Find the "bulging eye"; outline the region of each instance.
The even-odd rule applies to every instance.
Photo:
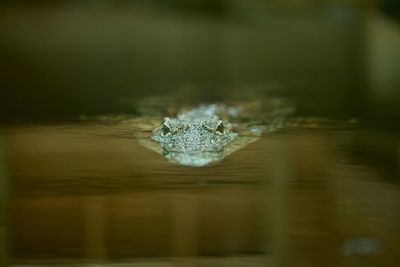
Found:
[[[223,124],[221,120],[217,126],[215,130],[217,132],[215,133],[223,134],[225,130],[225,126]]]
[[[214,122],[214,123],[210,125],[211,124],[204,124],[203,127],[207,129],[210,132],[214,133],[214,132],[218,134],[224,134],[226,128],[225,127],[222,121],[217,121],[219,122]]]
[[[171,132],[172,132],[170,127],[164,124],[161,126],[161,132],[162,136],[165,136],[171,134]]]

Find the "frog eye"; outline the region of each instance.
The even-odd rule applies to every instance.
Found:
[[[222,121],[218,120],[220,121],[216,122],[214,125],[206,124],[202,126],[205,127],[208,131],[217,133],[218,134],[224,134],[225,130],[225,127]]]
[[[171,129],[168,125],[164,124],[161,126],[161,135],[164,136],[168,135],[172,133]]]
[[[215,132],[219,134],[223,134],[225,130],[225,126],[224,126],[222,121],[220,121],[215,129]]]

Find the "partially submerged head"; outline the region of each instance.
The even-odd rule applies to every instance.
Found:
[[[161,143],[161,146],[166,157],[183,165],[194,166],[203,166],[215,161],[222,159],[224,146],[236,138],[237,134],[231,131],[231,127],[229,123],[223,121],[216,115],[205,116],[202,112],[199,116],[188,115],[186,114],[180,115],[176,118],[166,118],[160,127],[155,129],[152,139]]]

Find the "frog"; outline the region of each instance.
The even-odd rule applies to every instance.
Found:
[[[230,143],[239,137],[238,133],[232,129],[233,125],[228,120],[223,118],[218,115],[220,113],[235,113],[235,108],[228,108],[223,105],[212,104],[214,105],[203,105],[180,113],[174,118],[165,117],[163,123],[158,127],[154,129],[151,139],[159,143],[163,150],[163,155],[171,161],[187,166],[204,166],[220,160],[224,157],[224,148]]]
[[[134,136],[139,144],[163,156],[170,163],[188,167],[203,167],[215,165],[221,163],[229,156],[235,152],[258,140],[265,134],[275,131],[284,127],[295,110],[293,105],[284,99],[276,98],[271,98],[267,100],[223,103],[205,103],[192,106],[176,107],[179,105],[160,105],[166,101],[150,101],[151,105],[137,105],[140,109],[139,115],[133,116],[128,114],[114,115],[106,115],[98,117],[99,121],[105,122],[120,132],[121,136]]]
[[[264,132],[269,132],[282,125],[283,118],[292,113],[292,109],[287,109],[287,104],[283,110],[282,101],[275,102],[275,106],[269,108],[269,121],[265,123],[260,118],[265,117],[256,114],[260,109],[260,105],[252,103],[237,105],[226,105],[222,103],[216,104],[205,104],[181,111],[174,117],[165,117],[162,123],[152,131],[151,140],[158,142],[164,156],[171,162],[186,166],[197,167],[202,167],[220,162],[226,157],[236,151],[258,140]]]

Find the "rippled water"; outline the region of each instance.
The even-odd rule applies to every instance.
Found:
[[[185,167],[172,164],[162,156],[140,145],[136,139],[118,125],[80,122],[66,124],[34,124],[9,127],[3,131],[3,140],[7,140],[9,170],[12,174],[9,218],[10,244],[9,249],[12,261],[18,264],[56,264],[77,266],[86,262],[112,263],[116,266],[398,266],[400,258],[400,198],[398,150],[399,144],[398,136],[380,132],[366,131],[361,124],[335,122],[306,127],[293,126],[265,135],[259,140],[232,154],[218,164],[200,168]]]

